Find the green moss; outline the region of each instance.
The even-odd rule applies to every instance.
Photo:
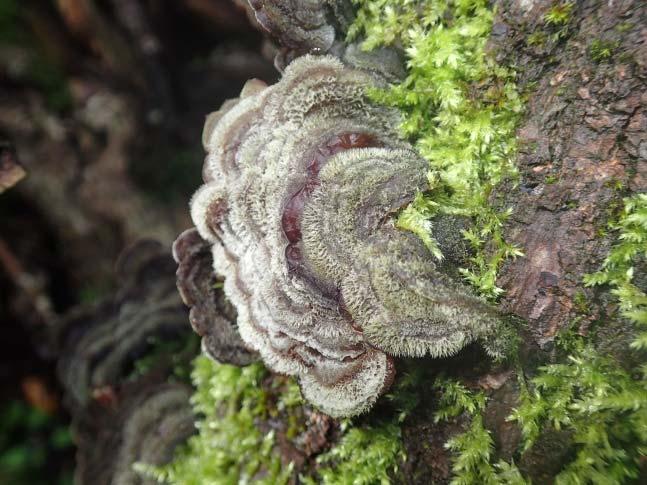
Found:
[[[162,362],[172,365],[170,380],[179,379],[183,381],[189,381],[191,371],[189,367],[190,357],[194,356],[198,353],[199,347],[199,338],[192,333],[184,338],[163,339],[155,336],[152,336],[147,339],[148,349],[144,354],[133,363],[132,369],[127,379],[135,380],[149,372]]]
[[[574,5],[572,2],[561,2],[553,5],[549,10],[544,16],[543,18],[546,24],[550,25],[559,26],[565,26],[570,22]]]
[[[295,382],[282,377],[272,377],[260,363],[243,368],[215,363],[202,355],[195,360],[192,376],[196,390],[192,399],[195,412],[199,416],[197,424],[198,434],[190,439],[186,445],[178,451],[172,463],[159,467],[136,463],[136,469],[144,475],[155,478],[158,482],[185,485],[206,483],[219,484],[254,483],[278,484],[287,483],[294,473],[292,465],[284,466],[275,445],[274,432],[261,432],[260,423],[269,419],[285,420],[287,424],[286,437],[292,439],[303,430],[303,424],[297,415],[303,403],[299,389]],[[390,475],[396,472],[404,457],[400,435],[399,420],[404,418],[413,403],[400,397],[396,400],[402,407],[392,420],[372,424],[354,425],[349,421],[342,423],[343,437],[332,449],[317,458],[318,467],[315,476],[301,476],[302,483],[345,484],[349,483],[368,484],[388,483]],[[416,381],[414,377],[399,380],[398,388],[404,391],[398,396],[407,396],[407,391]]]
[[[585,277],[585,283],[589,286],[607,285],[611,288],[611,292],[619,301],[621,315],[634,324],[637,332],[636,340],[631,344],[632,348],[643,351],[647,350],[647,295],[633,283],[635,268],[639,261],[647,259],[647,194],[638,194],[624,199],[624,207],[617,223],[611,225],[612,229],[618,234],[618,240],[603,263],[602,269],[598,272]]]
[[[452,485],[485,484],[499,484],[522,485],[528,483],[514,464],[499,460],[496,464],[491,463],[494,452],[494,445],[490,432],[484,427],[482,414],[486,405],[486,398],[483,392],[474,393],[465,388],[461,383],[443,378],[438,378],[433,386],[441,395],[438,409],[435,415],[436,422],[452,419],[462,415],[467,415],[471,420],[465,431],[449,439],[445,446],[454,453],[452,466],[453,476],[451,481]]]
[[[532,33],[527,37],[526,41],[529,46],[535,46],[540,47],[544,46],[548,39],[548,37],[546,33],[540,30]]]
[[[550,38],[555,44],[568,35],[570,21],[572,17],[572,11],[575,3],[567,1],[553,4],[553,5],[543,17],[544,23],[549,31],[551,32]]]
[[[497,269],[506,258],[519,255],[520,251],[504,241],[502,227],[510,211],[493,209],[487,201],[494,187],[506,180],[514,180],[518,176],[513,162],[516,146],[514,131],[522,109],[522,103],[514,81],[514,72],[497,64],[484,49],[491,29],[493,15],[486,0],[432,1],[384,0],[375,1],[354,0],[359,7],[357,19],[349,32],[350,39],[364,35],[363,48],[371,49],[381,45],[400,44],[406,51],[408,74],[403,82],[386,90],[373,90],[369,93],[376,101],[399,108],[405,116],[400,128],[403,136],[409,138],[429,164],[430,191],[417,197],[413,204],[400,215],[399,226],[417,233],[437,257],[440,253],[429,230],[429,220],[435,215],[449,212],[472,216],[475,227],[464,235],[474,248],[475,254],[470,266],[462,271],[466,279],[487,296],[494,297],[502,291],[495,284]],[[441,192],[449,195],[439,200],[435,198]]]
[[[589,312],[589,307],[588,300],[583,290],[577,290],[572,299],[573,304],[575,311],[579,314],[584,315]]]
[[[321,465],[327,465],[317,469],[318,481],[312,478],[303,478],[304,483],[310,485],[321,483],[328,485],[344,485],[348,484],[359,485],[384,484],[390,483],[390,476],[398,471],[398,465],[405,457],[401,444],[400,427],[394,423],[386,423],[376,426],[370,426],[356,427],[347,429],[340,442],[328,452],[318,457],[317,462]]]
[[[622,22],[618,24],[613,28],[619,33],[625,33],[633,29],[634,25],[633,23],[629,22]]]
[[[578,201],[574,200],[570,200],[566,202],[565,207],[570,210],[576,209],[579,206]]]
[[[541,367],[538,375],[531,381],[532,391],[523,392],[520,406],[510,418],[520,423],[525,450],[531,448],[545,426],[572,431],[576,457],[556,477],[557,484],[612,483],[624,483],[638,477],[641,463],[647,450],[647,363],[636,372],[629,372],[610,358],[600,354],[590,342],[578,336],[571,330],[557,340],[557,345],[569,355],[564,362]],[[635,327],[635,337],[630,346],[632,350],[643,353],[647,350],[647,295],[633,283],[634,269],[639,262],[647,259],[647,194],[641,194],[625,199],[623,213],[613,228],[618,234],[618,241],[605,260],[600,271],[585,278],[587,286],[606,285],[617,298],[621,315]]]
[[[259,363],[242,368],[216,363],[204,356],[195,359],[192,377],[196,390],[192,400],[195,412],[201,417],[197,422],[198,433],[177,453],[174,461],[165,466],[157,467],[138,463],[135,468],[142,474],[153,477],[160,482],[186,485],[207,483],[228,485],[238,483],[278,484],[287,483],[292,473],[292,466],[283,466],[278,455],[274,451],[274,432],[262,432],[257,425],[258,420],[267,419],[269,410],[268,395],[261,382],[267,375],[267,370]],[[301,403],[295,399],[295,383],[291,382],[284,394],[290,398],[281,405],[289,409]]]
[[[611,41],[599,39],[595,39],[588,45],[588,51],[591,59],[598,63],[603,62],[609,60],[612,56],[614,52],[619,46],[619,42],[615,41]]]
[[[573,441],[574,457],[556,477],[555,484],[570,484],[625,483],[637,478],[647,449],[647,363],[634,372],[627,371],[609,357],[601,355],[588,340],[576,333],[578,318],[557,336],[556,346],[565,357],[562,362],[541,367],[529,386],[521,385],[520,405],[509,418],[521,426],[523,451],[529,450],[547,427],[569,431]],[[600,271],[585,278],[586,285],[607,285],[618,300],[620,314],[635,326],[635,337],[630,347],[634,351],[644,353],[647,349],[647,295],[633,283],[635,268],[647,259],[647,193],[625,199],[622,214],[612,228],[618,235],[618,242],[613,246]],[[443,420],[466,414],[471,417],[471,423],[465,432],[452,438],[446,446],[454,452],[454,483],[526,483],[515,466],[502,462],[490,464],[493,446],[489,432],[484,428],[481,415],[485,407],[485,396],[481,393],[472,393],[459,383],[440,379],[435,385],[442,394],[436,420]],[[583,292],[577,292],[573,299],[577,312],[583,315],[588,313],[587,299]]]
[[[351,484],[390,484],[390,477],[396,474],[401,463],[406,460],[401,437],[400,425],[420,403],[421,384],[428,378],[428,370],[417,366],[402,370],[401,375],[386,398],[395,411],[388,419],[371,424],[355,425],[349,420],[342,423],[343,436],[339,443],[317,459],[319,467],[315,477],[301,477],[306,484],[320,483],[334,485]]]
[[[556,175],[552,174],[547,176],[546,175],[545,182],[548,186],[549,185],[556,183],[559,179],[560,178]]]

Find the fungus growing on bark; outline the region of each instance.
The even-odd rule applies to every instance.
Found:
[[[498,320],[495,312],[450,275],[415,235],[395,228],[396,214],[426,188],[426,163],[396,133],[400,115],[394,110],[373,104],[364,96],[367,86],[380,86],[384,82],[370,73],[345,66],[336,58],[304,56],[290,63],[280,83],[269,87],[257,81],[248,82],[238,100],[229,101],[207,119],[203,140],[208,154],[203,172],[205,183],[192,198],[191,215],[202,238],[211,245],[215,274],[224,278],[224,292],[237,309],[239,333],[247,346],[259,353],[266,364],[277,372],[298,376],[304,397],[332,416],[354,415],[366,411],[389,386],[394,375],[393,356],[448,356],[472,341],[491,333]],[[449,216],[434,222],[439,247],[454,255],[460,224]]]
[[[390,81],[399,81],[404,77],[403,60],[399,52],[391,48],[381,48],[370,51],[362,50],[358,44],[345,42],[347,30],[355,16],[351,2],[346,0],[247,0],[248,12],[252,12],[260,26],[282,46],[274,60],[275,67],[281,72],[296,58],[305,54],[321,55],[332,54],[341,59],[347,64],[360,69],[376,72]]]
[[[210,245],[203,240],[194,228],[186,231],[179,237],[173,246],[173,256],[179,264],[177,272],[178,289],[185,304],[191,308],[189,319],[196,333],[202,337],[202,347],[207,354],[219,362],[241,365],[246,365],[258,359],[258,355],[245,347],[235,325],[236,313],[230,302],[225,298],[221,288],[223,282],[217,278],[212,269],[212,258]]]
[[[114,406],[107,406],[95,401],[80,413],[75,415],[73,425],[76,444],[78,448],[75,476],[77,483],[85,485],[137,484],[155,485],[157,481],[140,475],[134,468],[135,464],[140,463],[152,466],[164,465],[173,459],[175,449],[195,433],[194,416],[190,403],[191,389],[188,385],[164,382],[158,377],[147,376],[134,383],[129,384],[116,393]]]
[[[299,53],[325,53],[332,47],[337,37],[345,31],[353,18],[353,12],[349,1],[341,0],[247,0],[258,22],[264,29],[277,39],[282,46]]]

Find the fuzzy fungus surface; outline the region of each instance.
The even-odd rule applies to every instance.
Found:
[[[116,265],[119,288],[113,297],[100,302],[96,306],[80,307],[70,312],[54,329],[52,338],[60,356],[57,365],[58,375],[66,391],[66,402],[72,410],[84,407],[101,395],[103,390],[116,388],[137,373],[134,362],[150,353],[155,346],[168,347],[187,341],[192,334],[186,322],[186,311],[174,285],[173,272],[173,262],[163,245],[154,240],[140,240],[122,254]]]
[[[354,17],[350,0],[247,0],[259,24],[286,48],[299,53],[325,53],[332,47],[336,39],[342,35]]]
[[[200,235],[211,247],[215,275],[224,278],[224,293],[237,309],[237,328],[243,343],[276,372],[298,376],[304,397],[331,416],[350,416],[366,411],[392,383],[394,372],[393,356],[448,356],[478,338],[491,334],[499,319],[495,312],[447,271],[453,257],[440,264],[416,235],[396,228],[397,214],[427,187],[425,161],[395,133],[401,116],[396,110],[370,103],[365,94],[367,87],[385,84],[378,75],[346,66],[331,56],[303,56],[290,63],[281,81],[271,87],[254,80],[247,82],[239,99],[226,102],[218,112],[209,115],[202,140],[208,153],[203,172],[205,183],[192,198],[191,215]],[[455,256],[460,224],[450,217],[437,221],[435,235],[442,251]],[[175,243],[182,246],[186,233]]]

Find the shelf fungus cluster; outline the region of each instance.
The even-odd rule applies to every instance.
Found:
[[[448,356],[472,341],[490,334],[499,318],[493,310],[462,285],[448,268],[458,255],[459,222],[448,217],[433,222],[436,241],[448,256],[441,265],[415,235],[395,228],[396,215],[426,188],[427,164],[395,133],[401,116],[394,110],[371,103],[365,95],[367,86],[380,86],[383,82],[374,73],[350,67],[332,56],[303,56],[290,63],[281,81],[269,87],[254,79],[245,85],[239,99],[228,101],[207,119],[203,139],[207,154],[203,174],[205,183],[192,198],[191,213],[199,235],[211,249],[212,261],[202,258],[203,264],[213,264],[207,271],[224,280],[224,292],[237,311],[237,331],[245,347],[257,353],[276,372],[297,376],[305,398],[331,416],[350,416],[366,411],[390,385],[394,376],[394,356]],[[179,287],[204,287],[189,280],[201,271],[182,271],[195,251],[175,251],[180,263]],[[190,230],[177,240],[175,249],[197,244],[196,233]],[[208,316],[200,315],[200,328],[209,327]],[[213,318],[214,333],[221,323]]]
[[[161,465],[170,461],[176,448],[195,432],[194,417],[190,403],[191,389],[189,385],[169,378],[178,365],[188,366],[197,351],[197,343],[187,322],[187,312],[175,288],[175,266],[166,249],[154,241],[142,241],[126,252],[118,263],[119,287],[115,296],[94,306],[79,308],[56,325],[54,340],[59,354],[58,373],[65,391],[65,400],[72,416],[73,433],[78,450],[75,482],[81,484],[152,484],[157,482],[139,475],[132,467],[137,463]]]

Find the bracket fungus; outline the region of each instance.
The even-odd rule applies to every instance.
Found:
[[[73,430],[78,451],[76,458],[75,483],[82,485],[108,485],[115,484],[156,485],[158,481],[138,473],[134,468],[135,464],[144,464],[148,466],[159,466],[167,464],[173,459],[176,449],[195,433],[194,414],[190,403],[191,387],[177,382],[168,383],[156,376],[148,376],[123,387],[114,395],[114,405],[107,408],[96,401],[92,403],[80,413],[73,415]]]
[[[490,335],[499,319],[495,311],[455,279],[453,271],[434,259],[419,237],[395,227],[396,215],[427,187],[427,163],[395,132],[401,117],[396,110],[370,103],[365,94],[367,86],[384,86],[384,81],[375,74],[347,66],[332,56],[302,56],[288,66],[281,81],[269,87],[257,80],[247,82],[239,99],[228,101],[207,119],[203,139],[207,154],[203,174],[205,183],[192,198],[191,214],[200,236],[211,246],[214,274],[224,279],[224,292],[237,310],[237,327],[242,341],[276,372],[297,376],[305,398],[331,416],[350,416],[366,411],[393,382],[395,356],[448,356],[478,338]],[[460,227],[457,221],[448,216],[434,223],[443,226],[433,232],[441,248],[454,255]],[[190,232],[181,236],[175,246],[181,246],[196,235]],[[179,287],[187,286],[189,273],[180,271]]]
[[[350,0],[247,0],[258,23],[269,33],[278,40],[280,44],[295,54],[314,53],[324,53],[329,51],[337,39],[343,35],[354,16]]]
[[[186,311],[175,287],[173,275],[174,265],[166,250],[159,242],[143,239],[124,252],[117,263],[118,289],[114,297],[101,302],[95,306],[81,307],[74,310],[54,328],[53,338],[60,357],[58,361],[58,375],[66,390],[66,401],[72,409],[85,407],[102,389],[118,388],[133,370],[133,362],[147,354],[157,341],[159,345],[186,340],[192,336],[186,320]]]
[[[178,289],[184,302],[191,307],[189,319],[193,328],[202,338],[202,350],[213,359],[241,366],[249,364],[258,359],[258,355],[246,348],[236,328],[236,311],[225,297],[221,288],[222,284],[212,270],[212,257],[210,245],[200,237],[195,228],[186,231],[181,235],[173,246],[173,256],[179,264],[177,272]]]

